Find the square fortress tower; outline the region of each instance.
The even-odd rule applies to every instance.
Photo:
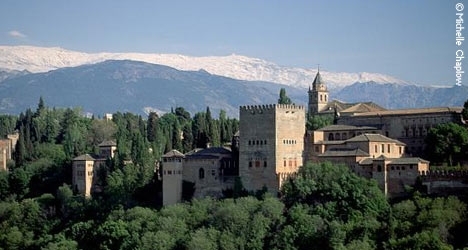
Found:
[[[277,194],[283,182],[290,174],[294,174],[303,163],[304,138],[305,134],[305,107],[293,105],[273,104],[275,105],[247,106],[241,106],[240,111],[239,166],[239,174],[245,188],[250,191],[260,190],[265,186],[272,194]]]

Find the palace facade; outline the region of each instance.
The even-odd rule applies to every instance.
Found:
[[[159,170],[163,185],[163,205],[175,204],[182,200],[184,183],[193,185],[193,198],[199,198],[207,196],[218,197],[223,196],[223,191],[234,188],[235,180],[239,178],[246,190],[251,191],[266,189],[273,194],[278,194],[283,182],[289,177],[294,175],[305,162],[319,162],[328,161],[345,164],[358,175],[376,180],[380,188],[389,196],[397,195],[405,191],[406,187],[414,184],[418,176],[427,174],[429,170],[429,162],[419,157],[424,148],[424,138],[430,128],[442,123],[460,122],[462,108],[456,107],[388,110],[372,102],[347,103],[336,100],[329,100],[329,94],[325,83],[318,72],[309,90],[308,116],[335,114],[336,124],[313,131],[305,131],[306,111],[303,106],[278,104],[249,106],[240,106],[239,111],[239,130],[234,137],[231,147],[210,147],[194,150],[184,154],[176,150],[169,151],[162,157]],[[90,195],[96,180],[94,176],[106,157],[115,150],[115,144],[102,144],[101,155],[96,157],[85,155],[75,158],[73,164],[73,184],[83,195]]]

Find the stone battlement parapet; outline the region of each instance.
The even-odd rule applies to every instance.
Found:
[[[263,113],[270,112],[276,110],[282,109],[286,110],[305,110],[304,106],[300,105],[290,104],[268,104],[266,105],[252,105],[240,106],[240,112]]]
[[[464,179],[468,180],[468,171],[464,170],[456,171],[436,170],[433,170],[431,171],[422,171],[418,174],[422,177],[423,181],[442,180],[457,180]]]

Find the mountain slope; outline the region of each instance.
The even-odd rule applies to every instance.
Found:
[[[125,60],[126,61],[107,61],[100,63],[60,69],[44,73],[38,73],[25,75],[6,80],[0,83],[0,113],[19,113],[29,107],[34,109],[41,95],[49,106],[66,107],[81,106],[85,112],[89,112],[99,115],[119,111],[123,112],[128,111],[142,114],[146,111],[153,109],[168,111],[173,107],[182,106],[192,113],[205,110],[208,105],[216,113],[222,108],[231,116],[237,117],[239,105],[263,104],[276,103],[280,88],[285,87],[289,96],[298,104],[304,104],[307,97],[305,90],[283,85],[264,82],[249,82],[213,75],[203,71],[181,71],[165,66]]]
[[[109,60],[132,60],[164,65],[181,70],[197,71],[203,69],[212,74],[224,76],[236,79],[252,81],[263,81],[280,83],[292,86],[307,88],[312,83],[317,71],[316,69],[309,69],[286,67],[280,66],[274,63],[255,58],[251,58],[238,55],[202,57],[194,57],[172,54],[119,53],[84,53],[57,48],[49,48],[26,46],[0,46],[0,68],[19,70],[27,70],[31,72],[44,72],[65,67],[73,67],[88,64],[92,64]],[[326,79],[329,89],[338,89],[356,82],[364,82],[373,81],[383,83],[405,83],[403,81],[387,75],[375,73],[346,73],[321,71],[322,76]]]
[[[468,86],[454,86],[450,88],[442,88],[412,85],[390,84],[380,84],[373,82],[368,82],[366,83],[356,83],[346,87],[335,93],[333,93],[330,97],[349,102],[372,101],[388,109],[415,108],[429,107],[446,106],[463,106],[463,104],[468,98]]]

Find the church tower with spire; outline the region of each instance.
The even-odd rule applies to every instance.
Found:
[[[312,85],[311,89],[309,85],[309,90],[308,92],[309,96],[308,109],[309,115],[314,115],[319,113],[320,112],[324,111],[325,108],[329,100],[329,94],[327,88],[322,79],[320,73],[319,68],[317,72],[317,73]]]

